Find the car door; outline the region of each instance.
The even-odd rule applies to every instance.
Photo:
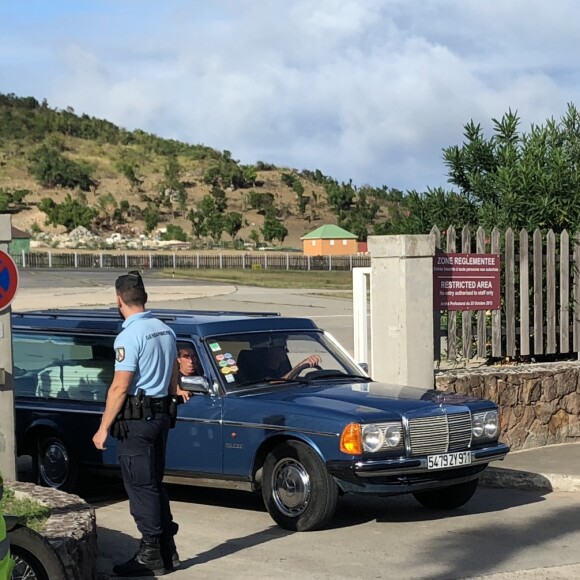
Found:
[[[220,476],[223,472],[222,465],[222,399],[217,390],[209,394],[193,394],[188,402],[179,405],[176,425],[170,432],[167,448],[166,463],[166,470],[176,475],[200,474]],[[204,358],[202,349],[199,344],[189,340],[198,353],[202,374],[207,377],[211,385],[215,382],[211,375],[211,369],[208,363]]]

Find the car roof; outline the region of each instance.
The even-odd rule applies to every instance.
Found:
[[[283,317],[274,312],[207,311],[203,310],[151,309],[152,314],[167,324],[180,336],[197,335],[202,337],[220,334],[257,331],[306,330],[320,330],[314,322],[306,318]],[[122,321],[116,308],[108,309],[54,309],[12,313],[12,325],[15,330],[27,330],[36,329],[62,331],[73,330],[79,333],[118,333],[121,329]]]

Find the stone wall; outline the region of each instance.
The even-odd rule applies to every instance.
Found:
[[[91,580],[96,577],[96,565],[98,552],[97,545],[97,534],[94,508],[78,496],[24,482],[5,482],[5,486],[11,489],[18,495],[26,495],[51,507],[52,513],[41,533],[55,549],[64,565],[68,580]]]
[[[560,362],[553,363],[512,366],[485,367],[474,369],[458,369],[441,373],[436,376],[436,389],[472,395],[479,398],[490,399],[498,404],[502,413],[501,427],[502,433],[501,440],[509,444],[513,450],[574,441],[580,441],[580,362]]]

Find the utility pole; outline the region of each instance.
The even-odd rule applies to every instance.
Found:
[[[8,254],[8,245],[12,238],[11,231],[11,216],[3,213],[0,217],[0,472],[5,480],[16,480],[16,456],[13,378],[12,343],[11,308],[10,304],[15,293],[18,282],[18,274],[12,260]]]

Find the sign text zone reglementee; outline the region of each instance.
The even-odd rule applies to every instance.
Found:
[[[433,282],[434,310],[496,310],[500,308],[500,254],[437,253],[433,259]]]

